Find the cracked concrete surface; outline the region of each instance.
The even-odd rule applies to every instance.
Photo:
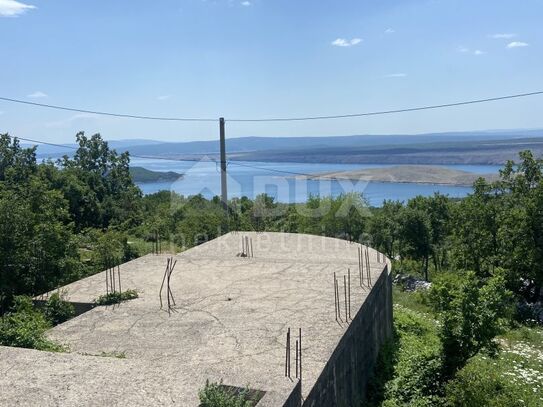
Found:
[[[97,307],[48,331],[49,338],[69,346],[70,354],[59,354],[0,347],[0,405],[121,405],[142,406],[161,405],[198,406],[198,391],[207,380],[224,380],[225,384],[250,387],[267,391],[262,405],[273,405],[274,398],[280,399],[290,392],[296,379],[284,378],[285,338],[288,326],[293,329],[292,350],[298,329],[302,328],[303,370],[302,395],[310,391],[346,329],[346,324],[335,322],[333,280],[333,272],[337,273],[340,285],[341,313],[344,318],[343,276],[351,269],[351,314],[353,319],[370,289],[359,285],[358,262],[358,245],[341,240],[309,235],[274,233],[237,232],[231,233],[175,256],[177,263],[170,284],[177,304],[172,314],[160,309],[159,291],[168,255],[149,255],[121,265],[122,289],[137,289],[140,298],[115,306]],[[105,276],[103,272],[64,287],[71,302],[89,303],[105,292]],[[242,235],[252,238],[254,258],[239,257]],[[373,281],[377,280],[385,265],[377,262],[377,252],[369,248]],[[103,352],[125,353],[126,359],[94,356]],[[294,349],[291,370],[294,377]]]

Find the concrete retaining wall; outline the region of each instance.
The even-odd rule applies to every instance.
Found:
[[[256,405],[256,407],[300,407],[302,403],[301,400],[301,387],[300,383],[297,378],[294,382],[290,382],[282,391],[277,391],[267,392],[264,396]]]
[[[366,392],[368,381],[372,374],[380,347],[392,334],[392,281],[388,266],[376,282],[363,305],[347,329],[338,346],[303,404],[304,407],[343,407],[360,406]]]

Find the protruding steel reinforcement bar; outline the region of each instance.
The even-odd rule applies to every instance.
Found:
[[[113,289],[113,292],[116,292],[115,273],[115,265],[113,259],[110,259],[110,273],[111,281]]]
[[[335,271],[333,276],[334,292],[334,299],[335,317],[336,321],[338,321],[338,311],[337,300],[336,281],[336,276]]]
[[[370,261],[369,250],[370,249],[366,248],[366,265],[367,271],[368,287],[370,287],[372,283],[371,276],[371,266]]]
[[[341,317],[340,297],[339,294],[339,285],[336,277],[334,272],[335,282],[335,287],[337,302],[337,311],[338,319],[340,322],[344,322],[343,321]]]
[[[299,330],[299,370],[300,388],[302,384],[302,331],[300,327]]]
[[[168,276],[168,288],[169,296],[170,294],[174,307],[176,304],[176,302],[174,298],[173,293],[170,286],[170,280]],[[177,260],[176,259],[174,263],[172,257],[171,268],[170,266],[169,277],[172,274],[177,262]]]
[[[288,348],[289,334],[287,330],[287,332],[285,346],[285,377],[288,377]]]
[[[344,288],[344,296],[345,314],[345,320],[348,324],[349,321],[348,314],[348,307],[347,288],[347,280],[345,275],[343,276]]]
[[[286,353],[286,376],[290,378],[291,376],[291,368],[290,363],[291,365],[290,345],[291,332],[290,328],[288,328],[287,333]]]
[[[161,310],[163,308],[162,295],[163,288],[169,268],[171,258],[168,258],[167,261],[166,269],[163,278],[162,283],[160,289],[159,296],[160,302],[160,306]]]
[[[107,267],[105,271],[106,283],[106,294],[109,294],[109,280],[108,275],[108,271]]]
[[[121,265],[117,265],[118,282],[119,286],[119,292],[122,293],[121,284],[120,266]]]
[[[295,377],[298,378],[299,376],[298,372],[299,366],[299,359],[298,361],[299,353],[299,342],[297,339],[295,342]]]
[[[351,313],[351,283],[350,268],[348,268],[348,318],[352,320]]]
[[[363,284],[362,279],[362,255],[360,250],[360,246],[358,246],[358,272],[360,275],[360,286],[361,288]]]

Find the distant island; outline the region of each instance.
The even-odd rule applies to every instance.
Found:
[[[130,167],[130,173],[132,178],[135,183],[160,182],[172,182],[177,180],[183,177],[183,175],[172,171],[165,172],[153,171],[140,167],[134,166],[136,167]]]
[[[403,165],[391,167],[366,169],[347,171],[320,173],[309,176],[302,176],[298,178],[322,180],[327,179],[343,179],[382,182],[399,183],[440,184],[446,185],[465,186],[471,186],[478,178],[482,177],[490,182],[498,179],[498,174],[476,174],[464,171],[449,169],[441,167],[421,165]]]

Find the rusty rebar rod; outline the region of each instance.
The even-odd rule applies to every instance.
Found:
[[[170,286],[170,279],[168,276],[168,292],[171,297],[174,307],[176,304],[176,302],[174,298],[173,293]],[[173,257],[172,256],[172,260],[170,263],[170,268],[169,275],[170,277],[173,272],[177,262],[177,260],[176,259],[174,263],[173,261]]]
[[[337,303],[338,317],[339,321],[343,322],[342,318],[341,317],[341,310],[340,301],[339,288],[339,284],[336,278],[335,285],[336,292],[337,298]]]
[[[107,267],[105,271],[106,287],[106,295],[109,294],[109,282],[108,275],[108,271]]]
[[[299,372],[300,386],[301,388],[302,380],[302,331],[300,326],[299,331]]]
[[[338,321],[338,314],[337,310],[338,310],[337,304],[337,300],[336,283],[336,278],[335,271],[333,276],[334,292],[334,299],[335,317],[336,321]]]
[[[287,356],[286,354],[287,360],[287,377],[291,378],[291,356],[290,352],[291,346],[290,347],[291,332],[290,328],[288,328],[287,335]]]
[[[288,377],[288,346],[289,336],[289,332],[287,331],[286,341],[285,346],[285,377]]]
[[[169,316],[171,312],[170,291],[170,278],[171,274],[170,270],[168,270],[167,275],[167,295],[168,311]]]
[[[367,270],[368,268],[368,274],[369,284],[371,287],[372,283],[371,266],[371,259],[369,254],[369,250],[368,248],[368,252],[367,261],[368,265]]]
[[[110,259],[110,272],[111,282],[113,289],[114,294],[116,291],[115,276],[115,272],[114,263],[113,259]]]
[[[360,246],[358,246],[358,274],[360,274],[360,286],[361,288],[363,284],[362,279],[362,271],[363,273],[362,266],[362,254],[360,248]]]
[[[119,283],[119,292],[122,293],[121,284],[120,266],[121,265],[117,265],[118,285]]]
[[[298,359],[299,351],[299,342],[297,339],[295,342],[295,352],[296,350],[295,359],[295,375],[297,379],[299,377],[298,373],[299,363]]]
[[[159,294],[160,303],[160,307],[162,310],[163,306],[162,297],[162,293],[164,285],[169,268],[170,262],[170,258],[167,258],[167,263],[165,272],[163,278]]]
[[[348,318],[352,320],[351,313],[351,281],[350,272],[350,268],[348,268]]]
[[[349,321],[348,314],[348,307],[347,288],[347,284],[346,277],[344,274],[343,278],[344,282],[344,296],[345,314],[345,321],[347,322]]]

